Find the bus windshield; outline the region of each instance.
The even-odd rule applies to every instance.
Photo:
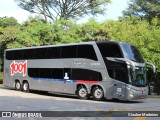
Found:
[[[142,57],[140,53],[137,48],[129,44],[124,43],[123,42],[122,47],[124,54],[125,58],[129,59],[136,62],[143,63],[144,62]]]
[[[146,73],[145,68],[140,67],[136,67],[136,69],[134,73],[133,72],[131,67],[129,67],[130,75],[131,76],[130,79],[130,84],[132,84],[134,86],[139,87],[143,87],[147,86],[147,84]]]

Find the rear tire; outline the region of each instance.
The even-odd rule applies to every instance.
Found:
[[[82,87],[78,87],[77,92],[77,94],[78,98],[83,99],[88,99],[88,96],[89,98],[88,92],[86,88],[81,86]]]
[[[92,93],[93,99],[97,101],[103,100],[104,98],[104,93],[102,89],[98,87],[94,87],[96,88],[93,88]]]
[[[15,84],[15,88],[17,91],[21,91],[22,90],[22,86],[20,82],[18,81],[16,81]]]
[[[29,83],[28,82],[24,82],[23,85],[23,91],[25,92],[29,92]]]

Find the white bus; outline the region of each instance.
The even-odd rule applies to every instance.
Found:
[[[80,99],[86,99],[91,96],[95,100],[101,100],[104,98],[108,99],[131,100],[143,99],[147,98],[148,93],[148,89],[146,75],[146,64],[151,65],[155,72],[155,67],[153,64],[144,62],[142,57],[139,51],[132,45],[126,43],[109,41],[102,42],[88,42],[71,44],[57,45],[44,46],[23,48],[11,49],[6,49],[4,57],[4,77],[3,84],[9,87],[13,87],[17,90],[22,90],[25,92],[29,92],[29,90],[49,91],[58,93],[73,94],[77,95]]]

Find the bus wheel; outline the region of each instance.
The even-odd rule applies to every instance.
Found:
[[[77,92],[77,96],[81,99],[87,99],[88,97],[88,93],[86,88],[84,87],[78,87]]]
[[[23,85],[23,91],[25,92],[29,92],[29,83],[28,82],[24,82]]]
[[[96,88],[93,88],[92,93],[93,99],[98,101],[103,100],[104,96],[104,93],[102,89],[98,87],[94,87]]]
[[[21,83],[18,81],[16,81],[15,84],[15,88],[17,91],[21,91],[22,89]]]

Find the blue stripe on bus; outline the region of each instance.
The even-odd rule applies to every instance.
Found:
[[[40,80],[51,81],[64,82],[72,82],[70,83],[76,82],[76,80],[72,80],[60,79],[47,78],[32,78],[32,80]]]
[[[65,82],[72,83],[76,83],[74,82],[81,83],[94,84],[98,84],[98,81],[96,80],[92,81],[94,80],[74,80],[66,79],[68,80],[64,79],[57,79],[53,78],[55,79],[51,78],[32,78],[32,80],[39,80],[50,81],[59,82],[63,82],[67,83]]]

